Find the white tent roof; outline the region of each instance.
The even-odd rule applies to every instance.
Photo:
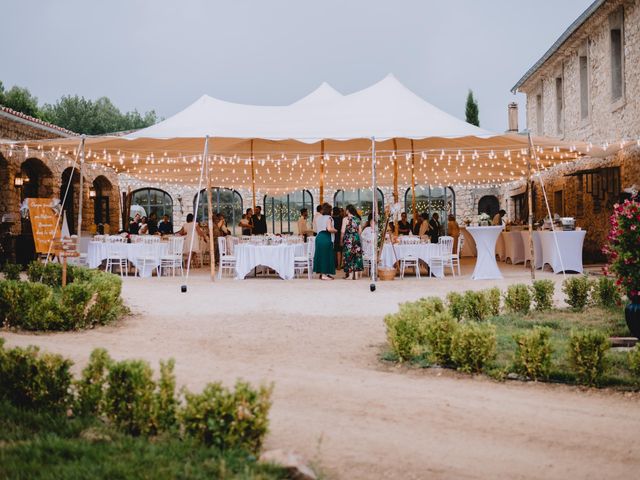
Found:
[[[157,124],[128,135],[127,139],[153,138],[158,139],[203,137],[250,138],[276,140],[290,139],[306,143],[314,143],[324,139],[344,140],[375,137],[380,140],[392,138],[423,138],[436,136],[449,137],[479,136],[487,137],[495,134],[466,123],[428,103],[408,89],[391,74],[379,82],[365,89],[349,95],[342,96],[326,83],[309,95],[289,106],[260,106],[231,103],[204,95],[195,102],[177,114]]]

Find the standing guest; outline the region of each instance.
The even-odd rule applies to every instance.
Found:
[[[152,212],[148,219],[147,224],[148,222],[148,232],[150,235],[154,235],[158,234],[158,229],[157,214],[154,212]]]
[[[362,224],[362,229],[364,232],[364,229],[373,227],[372,226],[372,221],[373,215],[370,213],[367,217],[367,219],[363,225]]]
[[[340,270],[342,263],[342,242],[341,235],[336,235],[334,239],[334,249],[336,260],[336,268]],[[332,213],[332,218],[334,227],[338,232],[342,232],[343,219],[341,209],[338,207],[334,207]]]
[[[304,240],[306,241],[308,237],[313,235],[313,231],[309,229],[307,222],[308,216],[308,209],[304,208],[300,210],[300,217],[298,221],[298,234],[304,236]]]
[[[419,232],[418,233],[420,237],[422,237],[426,235],[430,235],[430,226],[429,217],[427,212],[423,212],[420,216],[422,220],[420,226]]]
[[[317,235],[315,241],[314,268],[314,273],[320,274],[320,280],[333,280],[336,271],[335,264],[335,257],[332,237],[337,231],[333,225],[333,220],[331,216],[332,210],[331,205],[327,203],[322,205],[322,215],[318,218],[316,223],[317,231]]]
[[[255,213],[252,218],[253,230],[253,234],[258,235],[263,235],[267,233],[267,228],[266,219],[264,215],[262,215],[260,206],[255,206]]]
[[[227,236],[231,234],[231,233],[227,225],[225,217],[221,212],[219,215],[218,213],[218,219],[217,224],[219,229],[222,236]]]
[[[129,233],[134,235],[139,233],[139,232],[141,217],[139,213],[136,213],[132,221],[130,222],[129,227]]]
[[[363,249],[362,249],[360,225],[361,218],[353,205],[347,205],[346,210],[347,216],[342,223],[341,234],[343,246],[345,279],[350,278],[354,280],[358,277],[363,270]]]
[[[457,252],[458,241],[460,234],[460,229],[453,214],[449,214],[448,219],[447,227],[447,231],[449,236],[453,237],[454,241],[453,246],[453,252]]]
[[[143,216],[140,221],[140,225],[138,230],[138,234],[140,235],[144,235],[149,234],[148,222],[146,216]]]
[[[186,237],[183,246],[183,255],[189,255],[190,251],[195,258],[200,252],[200,238],[205,238],[204,232],[203,232],[198,224],[194,222],[194,215],[190,212],[186,218],[186,222],[177,233],[177,235],[181,235]]]
[[[439,219],[439,214],[436,212],[434,212],[431,219],[429,223],[430,225],[430,231],[431,243],[438,243],[439,238],[440,234],[440,227],[441,227]]]
[[[409,235],[411,232],[411,226],[407,219],[407,215],[406,212],[402,212],[400,221],[398,223],[398,231],[399,235]]]
[[[239,224],[241,231],[242,236],[250,236],[252,233],[253,225],[252,223],[253,211],[250,207],[246,209],[246,214],[242,216],[242,218]]]
[[[493,217],[492,221],[492,225],[495,226],[503,225],[504,223],[504,218],[506,214],[506,210],[502,209]]]
[[[317,220],[322,216],[323,206],[322,204],[316,207],[316,212],[314,215],[312,222],[312,228],[315,234],[319,233],[318,232],[317,224]]]
[[[173,234],[173,225],[170,221],[169,216],[165,214],[162,219],[160,223],[158,225],[158,231],[163,235],[168,235]]]
[[[418,215],[416,218],[411,220],[410,222],[411,230],[412,234],[416,236],[420,234],[420,229],[423,222],[423,220],[422,216]]]

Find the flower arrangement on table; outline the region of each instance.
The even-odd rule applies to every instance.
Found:
[[[483,226],[487,226],[491,223],[491,218],[488,214],[483,212],[476,217],[476,221],[478,225]]]
[[[622,288],[633,303],[640,303],[640,202],[636,200],[627,200],[622,204],[614,204],[614,212],[610,219],[611,229],[608,238],[609,243],[602,248],[603,253],[608,256],[609,264],[605,269],[605,274],[612,273],[617,277],[616,284]]]

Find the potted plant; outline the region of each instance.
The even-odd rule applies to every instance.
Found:
[[[611,228],[608,238],[609,243],[603,247],[603,253],[608,256],[609,264],[605,269],[605,274],[611,273],[617,277],[616,284],[625,292],[630,303],[625,307],[625,319],[631,333],[640,339],[640,204],[637,197],[632,200],[627,200],[622,204],[614,204],[614,212],[610,219]]]

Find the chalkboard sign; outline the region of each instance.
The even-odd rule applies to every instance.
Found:
[[[48,253],[50,244],[53,238],[59,240],[61,235],[60,229],[60,225],[57,225],[58,215],[56,211],[51,207],[52,203],[52,198],[28,198],[28,203],[29,213],[33,234],[36,252],[39,253]],[[54,229],[57,231],[54,237]]]

